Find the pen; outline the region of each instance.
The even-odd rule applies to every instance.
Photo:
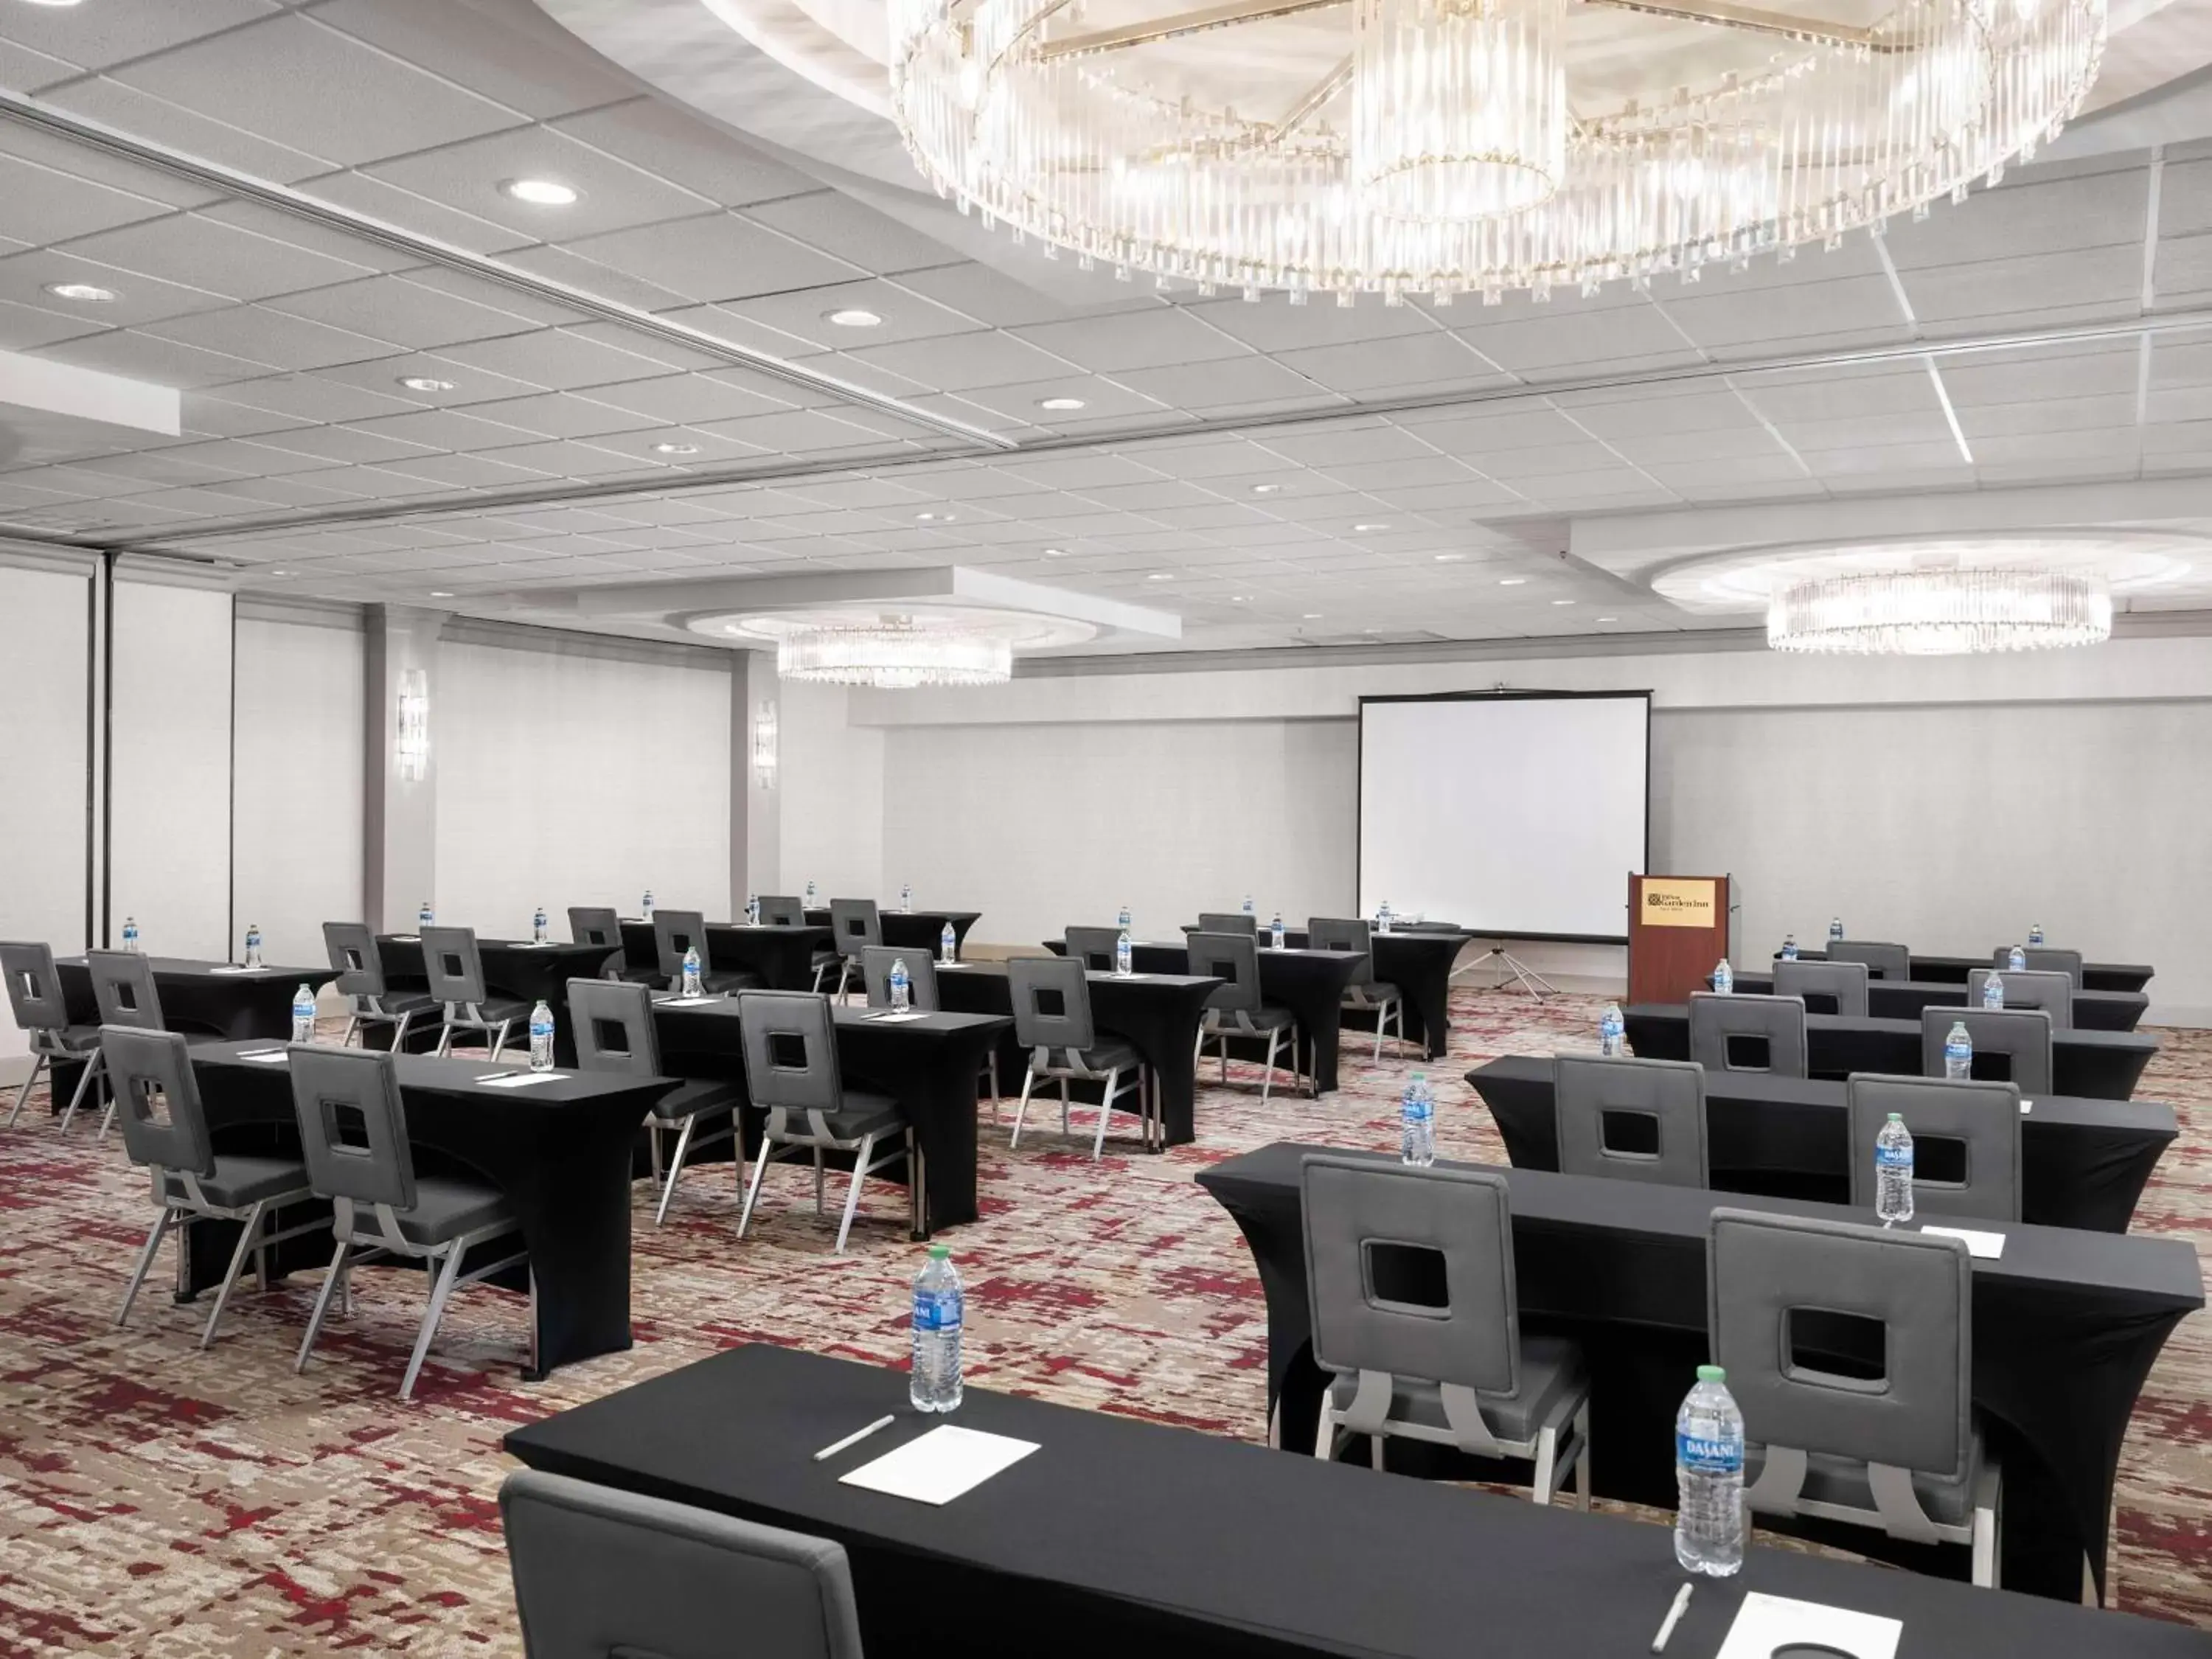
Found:
[[[515,1076],[517,1073],[511,1070],[505,1070],[481,1075],[474,1080],[479,1084],[486,1084]]]
[[[1662,1652],[1675,1628],[1686,1612],[1693,1587],[1693,1583],[1686,1582],[1680,1587],[1652,1643],[1650,1651],[1655,1654]]]
[[[848,1449],[892,1423],[895,1419],[893,1415],[887,1414],[814,1454],[814,1461],[823,1461]]]

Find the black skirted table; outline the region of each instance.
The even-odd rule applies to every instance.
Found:
[[[943,1422],[910,1410],[904,1372],[758,1345],[720,1353],[507,1434],[504,1449],[532,1468],[833,1540],[848,1553],[864,1649],[872,1659],[934,1659],[951,1651],[982,1659],[1125,1659],[1133,1652],[1218,1659],[1361,1655],[1365,1659],[1574,1659],[1645,1654],[1682,1581],[1667,1528],[1388,1475],[1175,1427],[969,1387],[954,1425],[1033,1443],[1036,1451],[943,1507],[842,1485],[840,1478]],[[2202,1632],[1795,1553],[1753,1547],[1735,1580],[1702,1583],[1666,1650],[1669,1659],[1713,1659],[1746,1592],[1759,1591],[1902,1620],[1898,1659],[2176,1659],[2203,1653]],[[892,1425],[830,1460],[812,1455],[888,1413]]]
[[[914,1128],[922,1169],[918,1181],[908,1172],[915,1236],[926,1238],[938,1227],[973,1221],[977,1218],[977,1077],[992,1048],[1012,1023],[1004,1017],[942,1012],[888,1023],[869,1010],[839,1006],[834,1009],[841,1075],[851,1086],[866,1086],[895,1096]],[[738,998],[711,998],[690,1004],[661,1001],[654,1005],[655,1028],[665,1067],[676,1075],[745,1083]]]
[[[1932,1006],[1965,1006],[1968,1000],[1967,983],[1963,977],[1954,981],[1870,979],[1869,982],[1869,1014],[1875,1018],[1917,1020],[1923,1008]],[[2147,1012],[2149,1000],[2143,992],[2076,991],[2072,997],[2073,1024],[2079,1030],[2135,1031]],[[1743,994],[1770,994],[1773,990],[1771,974],[1747,974],[1735,976],[1734,990]],[[1805,997],[1808,1012],[1835,1012],[1835,998],[1812,993]]]
[[[558,1017],[565,1014],[568,981],[572,978],[599,978],[609,953],[606,947],[553,940],[542,945],[528,940],[478,939],[477,946],[488,992],[532,1002],[545,1000]],[[419,988],[426,983],[421,936],[417,934],[379,935],[379,952],[386,981]]]
[[[176,1031],[232,1038],[289,1038],[293,996],[302,981],[319,989],[337,977],[332,969],[276,966],[248,970],[229,963],[154,956],[149,960],[166,1027]],[[57,959],[56,970],[71,1023],[96,1026],[100,1020],[87,958],[81,956]]]
[[[2031,1224],[2125,1233],[2146,1182],[2179,1131],[2172,1108],[2160,1103],[2038,1096],[2021,1121],[2022,1218]],[[1709,1164],[1714,1189],[1848,1204],[1850,1180],[1846,1085],[1834,1080],[1790,1079],[1754,1073],[1709,1073],[1705,1079]],[[1491,1111],[1515,1167],[1557,1170],[1559,1155],[1552,1062],[1542,1057],[1507,1055],[1465,1074]]]
[[[878,916],[882,944],[890,947],[927,949],[933,957],[939,953],[943,929],[948,923],[954,928],[957,956],[980,912],[957,910],[903,910],[879,903]],[[831,921],[831,911],[826,907],[805,908],[804,915],[808,924],[828,928]]]
[[[2102,1584],[2113,1476],[2136,1395],[2170,1331],[2204,1301],[2196,1252],[2186,1242],[2008,1224],[2001,1258],[1973,1261],[1972,1390],[2004,1474],[2002,1582],[2007,1588],[2077,1600],[2085,1553]],[[1594,1380],[1591,1436],[1600,1494],[1673,1507],[1672,1420],[1698,1364],[1708,1359],[1705,1245],[1711,1211],[1725,1206],[1863,1223],[1865,1212],[1804,1202],[1512,1168],[1505,1170],[1513,1219],[1518,1309],[1523,1327],[1570,1335],[1583,1346]],[[1215,1165],[1196,1177],[1232,1215],[1251,1247],[1267,1303],[1270,1399],[1284,1446],[1312,1445],[1324,1376],[1313,1361],[1300,1191],[1302,1157],[1334,1149],[1279,1143]],[[1892,1548],[1879,1533],[1852,1532],[1850,1547],[1872,1555]]]
[[[1448,1051],[1449,1033],[1449,1001],[1452,971],[1460,954],[1474,936],[1454,929],[1432,926],[1370,933],[1374,978],[1397,987],[1405,998],[1405,1036],[1408,1041],[1424,1042],[1428,1059],[1442,1059]],[[1308,930],[1285,928],[1285,946],[1303,950],[1310,947]],[[1185,933],[1197,931],[1194,924],[1184,924]],[[1362,1022],[1371,1020],[1371,1015],[1357,1015]]]
[[[1914,1020],[1807,1014],[1808,1071],[1814,1077],[1843,1079],[1856,1072],[1915,1075],[1923,1075],[1921,1024]],[[2109,1100],[2130,1099],[2146,1066],[2158,1051],[2158,1041],[2142,1033],[2075,1030],[2053,1032],[2053,1093]],[[1687,1006],[1682,1004],[1634,1004],[1623,1011],[1627,1037],[1632,1051],[1642,1057],[1682,1060],[1689,1057]]]
[[[535,1312],[532,1361],[523,1375],[532,1381],[559,1365],[629,1348],[632,1143],[653,1103],[677,1079],[570,1073],[543,1084],[510,1090],[483,1086],[478,1078],[516,1069],[514,1065],[401,1054],[394,1062],[416,1160],[457,1167],[498,1188],[515,1211],[526,1248]],[[191,1059],[217,1150],[297,1149],[297,1138],[289,1066],[240,1058],[270,1048],[265,1041],[195,1047]],[[234,1224],[201,1221],[186,1231],[191,1247],[179,1290],[188,1296],[219,1282],[236,1239]],[[327,1264],[331,1246],[313,1237],[292,1242],[278,1265]]]
[[[1910,951],[1908,957],[1911,980],[1964,983],[1972,971],[1993,966],[1990,956],[1954,956]],[[2085,991],[2141,993],[2154,975],[2154,969],[2148,965],[2085,962],[2081,988]],[[1800,951],[1801,959],[1824,960],[1825,948],[1804,948]]]
[[[1212,977],[1141,972],[1125,979],[1094,969],[1088,975],[1092,1016],[1097,1029],[1127,1040],[1152,1070],[1167,1145],[1184,1145],[1194,1139],[1194,1049],[1206,997],[1224,981]],[[1012,1006],[1007,970],[1002,963],[939,965],[937,970],[940,1004],[949,1011],[1010,1015]],[[1015,1091],[1026,1056],[1012,1037],[1011,1028],[1000,1045],[1002,1091]],[[1076,1085],[1088,1095],[1103,1085]]]
[[[812,990],[814,955],[831,949],[832,934],[827,925],[792,927],[708,922],[706,929],[709,955],[717,969],[742,969],[758,975],[769,989]],[[657,969],[659,957],[651,922],[625,918],[621,924],[625,966],[633,969]]]

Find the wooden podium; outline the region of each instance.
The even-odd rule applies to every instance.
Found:
[[[1708,988],[1707,977],[1730,948],[1731,878],[1630,875],[1628,946],[1628,996],[1630,1002],[1682,1003],[1693,992]]]

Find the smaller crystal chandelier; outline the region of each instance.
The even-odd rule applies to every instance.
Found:
[[[784,678],[894,690],[934,686],[980,686],[1003,684],[1011,678],[1012,641],[1004,635],[901,616],[887,616],[839,624],[792,629],[778,637],[778,673]]]
[[[1814,577],[1776,588],[1768,607],[1768,642],[1772,648],[1796,652],[1938,655],[2048,648],[2101,642],[2111,635],[2112,614],[2110,584],[2100,575],[2052,569],[1946,567]]]

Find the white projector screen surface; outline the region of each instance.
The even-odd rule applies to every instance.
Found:
[[[1363,699],[1360,709],[1358,884],[1360,914],[1370,915],[1386,900],[1395,912],[1455,923],[1482,935],[1518,939],[1625,942],[1627,874],[1644,872],[1648,825],[1649,693]]]

